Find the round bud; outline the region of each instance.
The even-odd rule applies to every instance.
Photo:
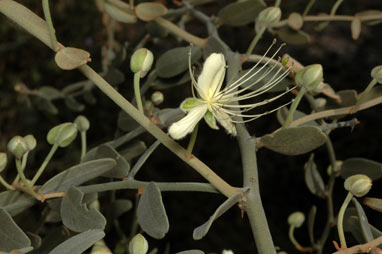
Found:
[[[305,87],[308,91],[312,91],[316,88],[317,88],[319,84],[323,81],[323,69],[321,65],[319,64],[314,64],[305,67],[299,71],[297,73],[295,77],[295,81],[297,85],[301,87]]]
[[[112,254],[111,250],[107,247],[104,241],[104,240],[100,239],[102,240],[97,241],[93,246],[91,250],[90,254]]]
[[[6,166],[7,162],[7,157],[6,153],[0,152],[0,174],[3,171]]]
[[[76,124],[78,131],[82,132],[86,132],[90,127],[90,123],[88,119],[84,116],[83,115],[79,115],[79,117],[78,115],[74,121],[75,125]]]
[[[327,103],[327,100],[324,98],[318,98],[314,99],[316,107],[319,111],[324,109]]]
[[[336,174],[340,171],[341,167],[342,167],[343,161],[338,160],[334,163],[336,164],[336,168],[334,172]],[[333,172],[332,165],[329,165],[327,169],[327,174],[330,176]]]
[[[47,140],[50,145],[56,144],[60,147],[65,147],[71,144],[72,141],[76,138],[77,134],[77,126],[73,123],[67,122],[56,126],[49,131],[47,135]]]
[[[305,220],[305,217],[303,213],[298,211],[293,213],[288,217],[288,224],[297,228],[301,227]]]
[[[136,234],[131,240],[129,244],[129,253],[132,254],[146,254],[148,250],[148,243],[144,236],[140,234]]]
[[[153,105],[158,105],[162,103],[164,100],[164,96],[162,92],[158,91],[157,91],[153,93],[151,97],[151,101],[155,104]]]
[[[23,155],[29,151],[28,145],[24,138],[20,136],[14,136],[8,143],[8,151],[12,153],[17,159],[21,159]]]
[[[262,26],[267,28],[271,27],[280,21],[281,15],[281,9],[277,7],[269,7],[261,11],[257,17],[256,21],[257,25]]]
[[[25,140],[28,146],[29,151],[33,150],[36,146],[37,142],[34,136],[30,134],[26,136],[24,136],[24,140]]]
[[[140,48],[134,52],[130,60],[130,65],[131,71],[135,73],[139,72],[141,73],[141,77],[144,77],[151,68],[152,64],[153,64],[154,58],[153,53],[149,50],[145,48]]]
[[[377,80],[378,83],[382,84],[382,65],[381,65],[374,67],[371,72],[371,77]]]
[[[300,30],[302,28],[304,21],[302,16],[301,15],[301,14],[294,12],[292,12],[289,16],[287,20],[289,27],[290,27],[295,30]]]
[[[355,196],[357,197],[361,197],[367,194],[370,190],[372,186],[372,181],[368,176],[361,174],[357,174],[349,177],[345,180],[344,184],[344,188]]]

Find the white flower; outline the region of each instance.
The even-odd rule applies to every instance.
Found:
[[[253,91],[249,91],[250,88],[257,84],[270,74],[277,65],[269,66],[271,61],[278,52],[280,48],[265,63],[260,69],[256,69],[263,60],[272,46],[271,46],[260,60],[250,70],[235,81],[227,85],[222,89],[223,82],[225,77],[226,65],[224,54],[212,53],[206,60],[200,75],[196,81],[191,70],[190,63],[189,67],[192,83],[193,98],[188,98],[182,102],[180,108],[188,114],[179,121],[172,124],[169,129],[170,136],[175,139],[181,139],[193,131],[198,122],[203,118],[210,127],[214,129],[219,129],[216,123],[216,120],[231,135],[236,136],[236,130],[235,123],[251,121],[278,109],[278,108],[262,114],[243,114],[256,107],[266,104],[279,98],[286,93],[290,91],[290,89],[283,93],[277,96],[262,102],[247,104],[239,104],[240,101],[247,100],[264,93],[276,86],[283,78],[289,74],[289,70],[283,71],[283,66],[280,66],[276,73],[263,85],[259,88]],[[252,80],[255,76],[259,76],[256,81],[248,84],[244,84]],[[249,118],[245,120],[235,120],[235,117],[244,118]],[[194,88],[197,92],[200,97],[195,97]]]

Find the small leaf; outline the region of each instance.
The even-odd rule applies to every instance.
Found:
[[[325,110],[335,109],[338,108],[351,106],[355,105],[355,104],[357,100],[357,92],[354,90],[341,90],[343,91],[338,91],[337,94],[340,98],[340,102],[339,103],[338,99],[334,99],[328,98],[327,102],[325,106]],[[340,119],[348,115],[344,114],[344,115],[340,115],[332,117],[329,118],[331,119]]]
[[[177,254],[204,254],[204,252],[200,250],[192,249],[194,250],[187,250],[176,253]]]
[[[206,58],[211,54],[214,53],[221,53],[224,55],[226,55],[227,50],[226,45],[225,46],[221,40],[222,39],[217,38],[214,36],[209,36],[206,44],[203,50],[203,57]]]
[[[39,191],[40,193],[59,192],[64,192],[68,190],[72,186],[77,186],[96,177],[101,175],[114,167],[116,164],[115,160],[111,159],[101,159],[79,164],[68,169],[60,173],[53,177],[44,184]]]
[[[125,112],[124,111],[120,111],[118,118],[117,124],[118,126],[122,131],[129,132],[139,127],[140,125],[129,115]]]
[[[190,47],[179,47],[167,51],[159,57],[156,63],[156,67],[157,75],[162,78],[168,78],[173,77],[180,74],[188,69],[188,55],[190,51]],[[201,52],[200,48],[196,47],[191,47],[191,64],[195,63],[201,56]]]
[[[379,211],[377,212],[382,212],[382,199],[376,198],[374,198],[366,197],[363,202],[363,204],[369,207],[374,210]]]
[[[105,144],[103,144],[90,150],[83,159],[83,162],[95,160],[97,159],[108,158],[114,159],[117,165],[107,172],[103,174],[101,175],[105,177],[121,178],[126,177],[128,173],[130,170],[130,165],[122,155],[117,152],[114,148],[109,145]]]
[[[372,179],[373,181],[376,180],[380,179],[382,176],[382,164],[378,162],[370,160],[363,158],[351,158],[345,160],[342,165],[340,171],[341,176],[345,179],[349,177],[350,176],[357,174],[362,174],[366,175]]]
[[[130,161],[135,158],[144,153],[147,149],[147,148],[146,144],[142,141],[136,141],[129,144],[128,144],[127,148],[126,148],[119,153],[128,161]]]
[[[157,90],[164,90],[172,88],[178,86],[186,84],[189,84],[190,80],[191,80],[190,75],[188,72],[182,72],[184,73],[171,78],[160,78],[156,79],[153,83],[153,88],[155,88]]]
[[[36,200],[28,195],[24,193],[17,191],[2,191],[4,192],[0,192],[0,208],[4,209],[6,212],[12,216],[15,216],[32,206],[36,203]]]
[[[126,199],[117,199],[111,203],[111,207],[110,209],[112,214],[111,217],[116,219],[117,218],[121,216],[123,214],[127,212],[132,209],[133,205],[133,204],[130,200]]]
[[[217,219],[232,207],[242,198],[242,192],[240,192],[236,194],[227,199],[227,200],[220,205],[209,219],[209,220],[200,226],[194,229],[193,234],[193,239],[195,240],[199,240],[203,238],[208,232],[213,222]]]
[[[152,237],[158,239],[162,239],[169,230],[169,224],[166,212],[164,207],[160,190],[154,182],[151,182],[145,189],[139,201],[137,209],[137,216],[140,227],[141,226],[142,230]]]
[[[242,1],[238,2],[238,1],[227,5],[218,12],[218,16],[222,23],[226,25],[233,26],[242,26],[254,22],[257,16],[266,6],[260,1],[249,0],[247,1]]]
[[[351,28],[352,38],[355,40],[357,40],[359,37],[361,30],[362,26],[361,25],[361,20],[356,16],[355,16],[352,21],[351,24]]]
[[[14,222],[12,218],[4,209],[0,209],[0,226],[1,224],[0,231],[0,251],[10,251],[27,247],[31,246],[31,241],[18,225]]]
[[[48,113],[54,115],[58,114],[58,112],[59,112],[57,108],[51,101],[44,98],[37,98],[33,100],[37,107],[37,109]]]
[[[48,100],[52,100],[60,98],[63,98],[63,96],[62,92],[55,88],[50,86],[43,86],[38,89],[38,94],[42,97]]]
[[[87,249],[91,246],[97,241],[101,239],[105,236],[104,232],[100,230],[88,230],[88,231],[81,233],[70,238],[64,242],[59,245],[51,251],[50,250],[49,254],[81,254]]]
[[[73,231],[78,232],[83,232],[87,230],[94,229],[98,229],[103,230],[106,225],[106,220],[102,214],[95,208],[88,209],[86,205],[83,201],[84,194],[76,187],[71,187],[63,198],[61,204],[61,217],[64,225]]]
[[[365,240],[365,242],[369,242],[373,240],[374,240],[367,217],[362,207],[355,197],[353,197],[352,200],[356,208],[358,215],[361,228],[363,236]]]
[[[84,110],[85,109],[85,105],[79,102],[72,96],[68,96],[66,97],[65,98],[65,105],[71,110],[75,112],[80,112]]]
[[[128,5],[121,1],[126,7],[122,6],[119,6],[111,4],[105,2],[104,4],[104,8],[105,12],[109,15],[114,19],[120,22],[125,23],[135,23],[137,22],[137,18],[134,13],[130,8]]]
[[[308,227],[309,237],[312,244],[315,243],[314,232],[314,227],[317,210],[317,207],[314,205],[313,205],[310,210],[308,217]]]
[[[320,174],[317,169],[317,166],[314,161],[314,154],[312,154],[309,159],[307,163],[306,162],[304,166],[305,172],[305,182],[308,188],[311,192],[313,194],[319,197],[324,197],[325,195],[325,188],[324,183]]]
[[[61,69],[66,70],[72,70],[88,62],[90,57],[90,53],[84,50],[76,48],[68,47],[66,47],[61,49],[56,53],[55,58],[56,63]]]
[[[307,153],[313,150],[322,145],[326,142],[326,136],[318,127],[310,126],[301,126],[297,127],[292,127],[284,129],[278,130],[277,132],[263,136],[259,142],[269,149],[276,152],[287,155],[298,155]]]
[[[382,14],[382,11],[380,10],[365,10],[367,11],[362,11],[356,14],[356,16],[364,17],[373,16],[377,16]],[[363,21],[362,23],[366,25],[373,26],[371,25],[376,25],[382,23],[382,19],[374,19],[376,20]]]
[[[141,3],[136,6],[135,11],[136,14],[138,18],[144,21],[151,21],[158,17],[165,15],[168,11],[168,10],[164,5],[160,3],[150,2],[144,2],[146,3]]]
[[[277,29],[277,33],[280,38],[280,39],[289,44],[296,45],[304,45],[309,43],[310,41],[310,36],[306,33],[300,30],[297,31],[292,29],[288,27],[284,27],[278,30]]]

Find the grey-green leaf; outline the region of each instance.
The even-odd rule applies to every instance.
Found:
[[[363,174],[369,176],[372,180],[376,180],[381,178],[382,176],[382,163],[381,163],[363,158],[349,158],[344,161],[341,167],[340,172],[341,176],[345,179],[350,176],[352,175],[359,174]]]
[[[363,204],[374,210],[379,211],[377,212],[382,212],[382,199],[378,198],[374,198],[366,197],[363,202]]]
[[[308,217],[308,231],[310,240],[313,245],[315,242],[314,231],[315,217],[316,219],[317,207],[314,205],[313,205],[310,210]]]
[[[233,26],[242,26],[254,22],[257,16],[266,6],[260,1],[249,0],[247,1],[237,1],[226,6],[219,11],[218,14],[219,19],[226,25]]]
[[[82,161],[91,161],[97,159],[106,158],[110,158],[115,160],[116,164],[116,166],[102,175],[102,176],[106,177],[121,178],[126,177],[128,173],[130,170],[130,165],[124,157],[120,154],[112,147],[110,145],[104,144],[103,144],[89,151],[83,159]]]
[[[156,67],[157,75],[162,78],[168,78],[176,76],[181,73],[188,69],[188,55],[190,51],[190,47],[180,47],[169,50],[159,57],[158,61],[156,63]],[[191,54],[191,64],[195,63],[201,56],[201,52],[200,48],[196,47],[192,47]]]
[[[125,199],[117,199],[111,203],[111,217],[116,219],[117,218],[123,214],[129,211],[133,207],[133,203],[129,200]]]
[[[91,246],[97,241],[101,239],[105,236],[105,233],[101,230],[88,230],[88,231],[81,233],[70,238],[64,242],[59,245],[51,251],[50,250],[49,254],[81,254],[87,249]]]
[[[4,210],[12,216],[15,216],[32,206],[36,203],[36,199],[18,191],[4,191],[0,193],[0,208],[4,209]]]
[[[200,226],[194,229],[193,234],[193,239],[195,240],[199,240],[203,238],[208,232],[213,222],[232,207],[233,206],[240,200],[242,196],[242,192],[241,192],[234,195],[229,198],[218,207],[213,214],[210,218],[208,218],[210,219]]]
[[[114,167],[116,164],[115,160],[107,158],[103,159],[95,160],[88,162],[82,163],[78,165],[72,167],[58,174],[46,182],[41,188],[39,192],[41,193],[58,192],[64,192],[68,190],[72,186],[77,186],[83,183],[101,175]]]
[[[176,253],[177,254],[204,254],[204,252],[200,250],[192,249],[194,250],[187,250]]]
[[[361,228],[363,237],[364,237],[365,241],[365,242],[369,242],[373,240],[374,240],[373,235],[370,228],[367,217],[362,207],[355,197],[353,197],[352,200],[356,208],[358,215]]]
[[[318,127],[312,126],[301,126],[297,127],[292,127],[284,129],[278,130],[277,132],[263,136],[259,142],[269,149],[276,152],[287,155],[298,155],[307,153],[313,150],[322,145],[326,142],[326,136]]]
[[[6,251],[6,252],[31,246],[31,241],[18,225],[14,222],[12,218],[4,209],[0,209],[0,251]]]
[[[324,183],[320,174],[317,169],[317,165],[314,161],[314,154],[312,154],[309,159],[308,162],[306,162],[304,166],[305,174],[305,182],[308,188],[311,192],[313,194],[319,197],[324,197],[325,195],[325,188]]]
[[[169,224],[166,212],[164,207],[160,190],[154,182],[151,182],[145,189],[139,201],[137,211],[137,216],[139,224],[144,231],[149,235],[154,238],[159,239],[163,238],[169,229]]]
[[[84,194],[76,187],[71,187],[63,198],[61,204],[61,217],[64,225],[73,231],[78,232],[83,232],[87,230],[94,229],[98,229],[103,230],[106,225],[106,220],[102,214],[95,208],[88,209],[86,205],[83,201]]]
[[[43,86],[38,89],[38,94],[42,97],[48,100],[52,100],[56,99],[61,98],[63,97],[63,93],[57,89],[53,87],[49,86]]]
[[[337,103],[339,102],[334,99],[328,97],[327,102],[324,110],[336,109],[337,108],[352,106],[357,102],[357,92],[354,90],[342,90],[335,93],[340,97],[341,103]],[[339,115],[331,117],[329,118],[332,119],[340,119],[348,115],[345,114],[343,115]]]
[[[306,33],[300,30],[294,30],[288,27],[284,27],[278,30],[277,29],[277,33],[280,38],[280,39],[289,44],[296,45],[304,45],[309,43],[310,41],[310,36]]]

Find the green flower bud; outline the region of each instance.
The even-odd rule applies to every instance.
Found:
[[[21,159],[23,155],[29,151],[28,145],[24,138],[20,136],[14,136],[8,143],[8,151],[10,151],[17,159]]]
[[[67,122],[56,126],[49,131],[47,135],[47,140],[50,145],[56,144],[60,147],[65,147],[71,144],[72,141],[76,138],[77,134],[77,126],[73,123]]]
[[[260,12],[256,20],[256,23],[261,26],[267,27],[267,28],[271,27],[280,21],[281,16],[281,12],[280,8],[276,7],[269,7]]]
[[[336,175],[340,170],[342,166],[343,162],[344,161],[340,161],[338,160],[334,163],[336,164],[336,168],[334,172]],[[327,173],[329,176],[332,174],[333,168],[332,170],[332,165],[329,165],[327,169]]]
[[[91,250],[90,254],[112,254],[111,250],[107,247],[104,241],[105,240],[98,240],[93,246]]]
[[[382,84],[382,65],[381,65],[374,67],[371,72],[371,77],[377,80],[378,83]]]
[[[87,131],[90,127],[90,123],[88,119],[84,116],[83,115],[79,115],[79,117],[78,115],[74,121],[75,125],[76,124],[78,131],[83,132]]]
[[[319,84],[323,81],[323,69],[321,65],[319,64],[314,64],[305,67],[299,71],[297,73],[295,77],[295,81],[297,85],[301,87],[305,87],[308,91],[312,91],[316,88],[317,88]]]
[[[3,171],[6,166],[7,162],[7,157],[6,153],[0,152],[0,174]]]
[[[368,176],[361,174],[357,174],[349,177],[345,180],[344,184],[344,188],[355,196],[357,197],[361,197],[367,194],[370,190],[372,186],[372,181]]]
[[[157,91],[153,93],[151,97],[151,101],[155,104],[153,105],[158,105],[162,103],[164,100],[164,96],[162,92],[158,91]]]
[[[305,220],[305,217],[303,213],[298,211],[293,213],[288,217],[288,224],[292,226],[292,225],[296,227],[297,228],[301,227]]]
[[[136,234],[131,240],[129,244],[129,253],[132,254],[146,254],[148,250],[148,243],[144,236],[140,234]]]
[[[30,134],[26,136],[25,135],[24,139],[26,142],[28,146],[29,151],[32,151],[36,146],[37,142],[34,136]]]
[[[136,51],[133,54],[130,60],[130,65],[131,71],[135,73],[139,72],[141,73],[141,77],[144,77],[151,68],[152,64],[153,64],[154,58],[153,53],[149,50],[145,48],[141,48]]]

